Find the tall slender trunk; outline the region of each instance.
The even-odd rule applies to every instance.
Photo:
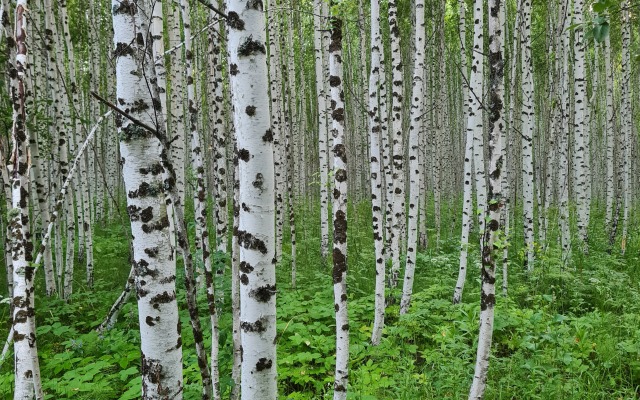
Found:
[[[347,396],[349,347],[349,325],[347,309],[347,188],[347,154],[345,142],[345,124],[342,55],[342,19],[332,14],[331,21],[331,41],[329,47],[329,58],[330,74],[329,81],[331,96],[331,115],[332,119],[331,134],[333,138],[334,178],[333,213],[333,282],[336,319],[336,361],[334,387],[334,400],[345,400]]]
[[[235,235],[240,247],[240,258],[241,337],[243,358],[241,375],[242,399],[249,400],[275,399],[277,394],[276,375],[276,352],[275,257],[273,133],[271,129],[268,90],[265,23],[262,2],[247,2],[240,0],[227,0],[228,57],[230,76],[230,85],[233,105],[239,163],[239,225]]]
[[[13,273],[12,321],[13,325],[14,352],[15,400],[43,398],[35,333],[34,272],[31,236],[28,231],[29,221],[29,174],[30,164],[28,147],[29,137],[26,125],[27,117],[25,106],[26,99],[27,49],[27,0],[18,0],[15,9],[15,34],[13,38],[16,46],[15,64],[10,67],[9,75],[11,79],[10,91],[13,107],[12,148],[9,163],[11,186],[11,200],[12,208],[9,212],[9,227]]]
[[[631,36],[630,17],[628,7],[630,3],[627,1],[622,12],[622,74],[621,91],[622,97],[620,111],[621,109],[622,166],[622,175],[623,185],[622,189],[624,204],[622,222],[621,250],[624,255],[626,249],[628,228],[631,196],[631,157],[632,135],[631,96],[631,65],[630,56]]]
[[[488,86],[489,132],[490,137],[489,150],[490,163],[489,172],[489,202],[486,210],[487,222],[483,237],[481,280],[481,301],[480,324],[476,362],[473,382],[470,390],[469,399],[482,399],[485,392],[493,330],[495,299],[495,267],[499,249],[505,245],[504,240],[499,245],[500,225],[500,216],[503,206],[503,199],[501,191],[501,166],[504,160],[502,138],[504,132],[503,101],[504,75],[502,50],[500,32],[503,28],[501,8],[501,0],[490,0],[489,9],[489,45],[488,64],[490,69]]]
[[[410,181],[409,188],[409,205],[407,230],[408,230],[406,263],[402,297],[400,305],[400,314],[408,313],[413,287],[416,260],[418,221],[419,195],[419,180],[420,176],[419,163],[419,135],[422,129],[422,117],[424,106],[423,100],[424,92],[423,71],[425,67],[425,7],[424,0],[415,0],[415,41],[414,45],[415,55],[415,61],[413,75],[413,82],[410,118],[409,143],[409,165],[408,172]]]
[[[185,39],[184,46],[185,50],[187,93],[187,107],[189,111],[189,125],[191,137],[191,162],[193,171],[196,177],[196,187],[193,191],[194,212],[197,228],[196,249],[200,250],[201,260],[206,278],[207,296],[210,321],[212,331],[211,368],[210,376],[203,376],[203,398],[218,400],[221,398],[219,382],[218,359],[218,320],[215,303],[215,295],[210,254],[211,254],[206,203],[205,170],[203,161],[200,134],[197,127],[198,117],[198,107],[195,90],[195,79],[193,69],[193,51],[191,41],[191,29],[190,8],[189,1],[181,0],[180,5]],[[205,353],[201,337],[196,343],[200,342],[198,352]],[[206,360],[206,358],[200,353],[198,358]],[[192,299],[195,309],[195,295]],[[201,370],[206,370],[201,366]]]
[[[613,80],[613,70],[611,66],[611,50],[610,35],[606,35],[604,42],[605,70],[606,82],[605,86],[606,94],[606,109],[605,126],[606,148],[606,167],[605,190],[606,201],[605,228],[609,231],[611,223],[613,211],[615,192],[614,167],[615,131],[613,96],[614,85]]]
[[[465,101],[466,109],[466,139],[464,165],[464,185],[461,242],[458,277],[452,303],[456,304],[461,301],[466,279],[469,233],[474,214],[472,195],[472,175],[475,171],[476,191],[485,191],[484,162],[483,137],[482,101],[483,62],[482,58],[483,50],[483,4],[481,0],[476,0],[474,6],[474,39],[471,72],[469,77],[470,87],[466,90],[467,96]],[[486,195],[477,195],[478,202],[486,202]],[[477,204],[479,210],[482,204]],[[461,16],[463,12],[461,3]],[[479,218],[481,222],[485,218]],[[467,56],[463,53],[462,58]]]
[[[329,243],[328,206],[329,197],[328,190],[328,124],[326,110],[328,107],[326,100],[327,96],[324,83],[325,77],[324,55],[325,45],[322,32],[324,23],[321,12],[322,4],[322,0],[315,0],[314,5],[316,10],[314,14],[314,40],[315,62],[315,74],[316,90],[318,101],[317,105],[318,109],[318,134],[320,181],[320,204],[321,254],[324,260],[327,256]]]
[[[373,230],[376,266],[375,302],[374,311],[374,321],[371,340],[373,345],[379,345],[384,324],[385,308],[385,255],[383,221],[384,215],[382,211],[383,197],[380,137],[382,124],[381,119],[380,98],[385,95],[384,76],[381,72],[381,56],[383,49],[380,26],[380,0],[371,0],[371,72],[369,76],[369,121],[370,143],[370,163]]]
[[[525,247],[526,257],[524,263],[527,270],[531,271],[534,266],[534,181],[533,158],[533,141],[535,125],[534,117],[534,90],[531,45],[531,0],[525,0],[522,6],[522,35],[520,45],[522,53],[522,86],[523,90],[522,107],[522,163],[523,209]]]
[[[589,194],[590,184],[588,157],[589,146],[588,139],[587,107],[587,102],[585,74],[585,50],[586,44],[582,29],[577,29],[574,34],[575,43],[574,48],[575,53],[574,70],[574,91],[575,95],[574,120],[574,164],[576,168],[574,175],[576,191],[577,228],[583,252],[588,254],[588,228],[590,212]],[[574,23],[583,24],[583,0],[574,0]]]
[[[391,203],[391,248],[392,264],[389,282],[390,289],[396,289],[400,267],[400,261],[402,230],[405,206],[404,183],[404,154],[402,120],[403,108],[403,67],[400,46],[400,29],[397,12],[397,0],[389,0],[388,18],[391,34],[391,53],[392,83],[391,87],[392,95],[392,140],[393,144],[392,153],[392,190],[387,201]]]
[[[559,143],[559,165],[568,165],[569,159],[569,138],[570,132],[569,128],[570,122],[569,104],[570,100],[569,83],[568,54],[570,47],[569,27],[571,23],[570,10],[570,1],[566,0],[561,8],[561,12],[560,19],[564,22],[561,36],[562,64],[558,66],[562,80],[562,98],[561,102],[562,120]],[[571,243],[570,226],[569,203],[569,193],[570,185],[569,174],[567,168],[561,168],[558,181],[559,201],[559,224],[561,240],[562,254],[563,264],[568,264],[571,258]]]

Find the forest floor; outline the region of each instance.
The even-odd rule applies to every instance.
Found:
[[[522,249],[515,245],[510,248],[508,297],[497,296],[494,338],[486,399],[632,399],[640,397],[640,263],[637,243],[628,242],[626,256],[608,254],[602,219],[593,213],[590,256],[574,253],[572,265],[563,269],[554,231],[550,232],[551,245],[545,251],[539,249],[533,273],[522,270]],[[373,311],[375,268],[369,204],[349,208],[348,272],[350,347],[349,399],[371,400],[466,399],[473,375],[479,311],[479,246],[470,245],[469,272],[462,305],[453,306],[451,300],[458,270],[459,228],[456,218],[445,215],[441,242],[437,244],[431,222],[428,249],[419,251],[413,300],[409,314],[399,318],[397,305],[388,307],[383,342],[375,347],[370,345]],[[127,232],[119,223],[95,230],[95,284],[92,290],[84,285],[83,262],[77,261],[73,296],[69,304],[45,297],[41,274],[36,285],[37,335],[43,383],[47,399],[136,399],[140,392],[138,320],[133,296],[125,306],[114,329],[99,336],[95,331],[124,286],[129,270]],[[320,261],[318,211],[304,208],[298,211],[297,289],[291,288],[289,247],[285,241],[284,254],[278,266],[278,368],[280,399],[331,399],[335,350],[333,298],[330,267]],[[230,389],[231,348],[229,272],[217,280],[219,298],[221,387],[226,394]],[[183,290],[179,290],[184,352],[185,399],[200,399],[199,375]],[[12,357],[0,367],[0,398],[10,398],[13,384]],[[8,331],[9,301],[0,301],[0,337],[4,340]],[[207,326],[206,302],[203,293],[200,301],[203,326]],[[217,262],[228,261],[225,254],[216,254]],[[498,271],[497,293],[501,292],[501,271]],[[514,243],[522,243],[521,236],[510,239]],[[478,237],[472,235],[470,243],[478,243]],[[179,268],[179,286],[183,274]],[[637,231],[631,234],[637,242]]]

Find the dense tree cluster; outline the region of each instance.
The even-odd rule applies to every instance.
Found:
[[[177,295],[184,290],[204,399],[221,399],[219,312],[233,313],[232,398],[273,399],[278,396],[277,363],[276,264],[290,267],[291,289],[297,289],[296,220],[307,219],[307,206],[319,210],[317,247],[334,289],[336,350],[333,399],[345,400],[349,389],[348,242],[350,205],[370,201],[375,283],[370,344],[378,346],[384,336],[385,314],[398,303],[400,316],[411,312],[414,277],[432,272],[416,269],[419,250],[440,248],[444,237],[459,236],[458,279],[451,291],[454,305],[461,303],[474,249],[479,250],[481,289],[477,357],[469,399],[483,399],[487,383],[498,277],[505,297],[508,293],[509,265],[532,273],[551,244],[560,243],[562,268],[571,268],[590,253],[593,229],[607,231],[609,252],[625,253],[632,234],[633,211],[638,192],[638,84],[638,3],[632,0],[481,1],[331,0],[214,1],[108,0],[6,0],[2,2],[3,83],[1,93],[0,165],[5,200],[2,204],[7,296],[10,300],[16,399],[43,398],[36,339],[34,296],[57,296],[69,302],[76,284],[74,266],[84,264],[85,286],[92,288],[99,261],[93,246],[94,226],[127,222],[130,235],[129,276],[125,289],[98,329],[108,332],[132,292],[136,294],[141,346],[142,399],[181,399],[184,388],[182,335]],[[231,304],[224,304],[215,281],[231,270]],[[198,291],[205,293],[210,327],[203,328],[198,309]],[[33,281],[43,274],[45,292],[37,293]],[[177,284],[177,266],[184,266],[184,289]],[[521,256],[510,250],[515,244],[523,249]],[[442,220],[445,215],[456,215],[456,221]],[[230,254],[218,261],[212,253]]]

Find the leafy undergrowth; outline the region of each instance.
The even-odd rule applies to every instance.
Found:
[[[508,297],[498,296],[487,399],[632,399],[640,396],[640,292],[636,273],[637,251],[634,247],[623,257],[609,254],[594,245],[590,257],[575,257],[573,265],[562,269],[558,252],[553,247],[538,255],[539,264],[531,275],[521,271],[522,254],[512,248]],[[388,308],[383,340],[378,347],[369,345],[373,312],[374,258],[366,208],[350,214],[350,230],[349,255],[349,313],[351,333],[349,399],[466,399],[473,373],[479,309],[479,285],[476,261],[471,262],[463,304],[454,307],[450,302],[457,272],[458,257],[456,240],[444,235],[438,249],[419,252],[414,297],[409,315],[399,316],[397,304]],[[127,244],[118,228],[96,232],[96,284],[92,291],[82,285],[81,262],[77,264],[76,289],[70,304],[37,296],[37,333],[43,384],[47,399],[134,399],[140,397],[138,321],[134,299],[125,305],[115,329],[98,336],[95,331],[125,282],[128,273]],[[280,398],[290,399],[332,399],[335,329],[330,267],[319,262],[317,227],[309,222],[298,227],[298,284],[295,290],[289,284],[289,257],[284,256],[278,268],[278,366]],[[217,282],[221,320],[221,386],[224,393],[230,392],[231,340],[227,274]],[[180,301],[184,351],[185,399],[200,399],[200,380],[182,289],[178,297]],[[11,358],[0,367],[0,398],[9,398],[12,393],[13,377]],[[206,301],[201,297],[202,326],[207,326]],[[8,320],[8,304],[1,303],[0,318]],[[471,246],[470,260],[479,260],[476,246]],[[0,326],[0,335],[6,338],[7,324]],[[36,293],[43,293],[42,282],[38,281]],[[218,263],[226,257],[217,253]],[[309,213],[307,221],[317,220]]]

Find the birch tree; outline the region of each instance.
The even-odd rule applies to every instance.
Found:
[[[381,60],[383,49],[380,26],[380,5],[379,0],[371,0],[371,71],[369,77],[369,116],[371,189],[373,230],[376,265],[375,304],[374,309],[374,321],[371,340],[373,345],[379,345],[384,324],[385,308],[385,256],[383,222],[384,215],[382,211],[383,201],[382,164],[380,144],[380,136],[382,129],[380,99],[385,93],[385,82],[384,75],[381,71]]]
[[[574,34],[575,43],[574,50],[574,91],[575,95],[574,118],[574,164],[576,168],[574,175],[576,192],[577,228],[582,250],[588,254],[588,237],[587,233],[590,213],[589,195],[590,187],[590,178],[588,172],[588,125],[586,121],[587,103],[585,72],[585,46],[584,33],[582,29],[577,29]],[[580,24],[584,22],[583,12],[584,0],[574,0],[574,24]]]
[[[11,192],[11,209],[9,213],[9,223],[10,251],[13,270],[12,321],[14,348],[14,368],[15,380],[14,399],[27,400],[35,398],[42,399],[43,395],[40,379],[40,373],[35,331],[34,284],[34,268],[32,256],[33,245],[29,231],[29,175],[30,163],[28,146],[29,136],[26,125],[27,117],[25,105],[27,88],[26,79],[27,67],[27,0],[18,0],[15,9],[15,30],[14,39],[16,47],[15,64],[9,66],[10,90],[13,107],[12,146],[11,157],[7,166],[10,172]]]
[[[570,45],[570,36],[569,27],[571,23],[570,0],[566,0],[561,8],[562,13],[559,17],[564,21],[560,43],[560,47],[562,50],[562,64],[558,66],[559,74],[562,78],[562,90],[561,107],[562,119],[559,143],[559,165],[568,165],[569,159],[569,153],[570,117],[569,110],[570,106],[569,79],[569,71],[568,56]],[[559,172],[559,177],[558,181],[559,187],[559,225],[561,240],[563,263],[566,264],[571,260],[571,243],[570,226],[569,203],[569,188],[570,186],[569,175],[567,168],[561,168]]]
[[[314,15],[314,41],[315,63],[315,74],[316,90],[318,101],[318,139],[320,171],[320,207],[321,249],[321,254],[324,259],[328,254],[329,237],[328,216],[328,203],[329,199],[328,192],[328,123],[326,113],[328,106],[326,101],[327,95],[325,91],[324,76],[324,57],[323,53],[325,48],[322,34],[323,26],[322,15],[321,13],[323,0],[316,0],[314,3],[315,10]]]
[[[329,81],[331,97],[331,115],[332,119],[331,134],[333,141],[333,153],[335,173],[334,178],[333,213],[333,282],[336,319],[336,360],[334,384],[334,400],[347,400],[349,345],[349,325],[347,309],[347,283],[346,279],[347,267],[347,153],[344,141],[345,137],[345,124],[342,55],[342,20],[334,14],[331,18],[331,41],[329,45],[329,62],[330,72]]]
[[[613,211],[615,193],[614,178],[615,123],[614,116],[613,92],[614,88],[613,70],[611,64],[611,42],[610,35],[607,35],[604,40],[603,47],[605,62],[605,75],[606,107],[605,126],[606,148],[606,167],[605,190],[606,201],[605,222],[605,228],[610,229],[611,222]]]
[[[418,233],[419,183],[420,174],[419,165],[419,135],[421,131],[424,93],[423,71],[425,66],[425,9],[424,0],[415,0],[415,41],[414,46],[415,54],[411,103],[409,138],[409,165],[408,172],[410,181],[409,188],[409,198],[407,252],[402,297],[400,305],[400,315],[408,312],[412,293],[416,259]]]
[[[520,45],[522,53],[522,86],[523,90],[522,107],[522,141],[522,178],[524,233],[526,250],[525,268],[529,271],[533,269],[534,257],[534,182],[533,159],[533,140],[535,123],[534,118],[534,91],[531,46],[531,0],[525,0],[522,5],[522,33]]]
[[[392,171],[391,182],[386,182],[390,190],[387,200],[390,204],[391,214],[391,220],[386,222],[391,223],[390,240],[392,263],[389,284],[391,289],[396,289],[400,267],[400,252],[403,220],[405,204],[404,187],[404,172],[403,165],[404,155],[402,122],[403,100],[403,80],[402,71],[403,67],[400,49],[400,31],[397,13],[397,0],[389,0],[388,21],[390,26],[392,82],[391,81],[392,104],[391,110],[392,122]]]
[[[210,377],[203,377],[203,384],[204,388],[203,399],[210,398],[217,400],[221,398],[219,381],[218,358],[219,343],[218,326],[218,318],[215,303],[215,287],[212,275],[211,255],[206,204],[205,171],[202,155],[201,139],[198,129],[198,106],[195,91],[195,82],[193,69],[193,52],[191,40],[191,30],[190,7],[188,1],[181,0],[180,5],[185,39],[184,44],[185,49],[187,93],[187,107],[189,111],[189,124],[191,140],[191,162],[196,178],[196,187],[193,193],[194,211],[196,222],[196,248],[200,250],[202,263],[206,277],[207,296],[212,334],[211,361],[211,368]],[[203,354],[204,350],[200,339],[200,344],[195,343]],[[195,304],[195,295],[191,299]],[[178,214],[182,210],[176,210]],[[204,357],[199,353],[200,358]]]
[[[461,242],[458,277],[452,302],[456,304],[461,301],[467,274],[468,241],[472,219],[474,214],[473,210],[472,189],[472,174],[475,174],[476,191],[484,190],[484,153],[478,149],[483,139],[482,94],[483,70],[482,56],[483,52],[483,1],[476,0],[474,4],[474,38],[471,71],[469,78],[469,85],[465,102],[467,106],[466,111],[467,118],[466,123],[466,139],[464,163],[464,185],[462,223]],[[478,209],[481,209],[481,203],[485,197],[478,195]],[[464,5],[460,4],[460,11],[462,16],[464,12]],[[462,58],[466,58],[466,54],[462,54]],[[474,164],[483,164],[480,167]]]
[[[500,222],[500,215],[503,204],[503,200],[501,192],[501,167],[504,159],[503,152],[502,136],[504,131],[503,100],[504,79],[502,50],[500,33],[503,28],[501,8],[501,0],[490,0],[488,25],[489,39],[489,45],[488,64],[490,69],[488,86],[489,130],[490,134],[489,153],[490,160],[489,177],[489,201],[486,212],[488,219],[483,236],[482,262],[481,275],[480,325],[475,369],[473,382],[470,390],[469,399],[482,399],[485,393],[493,329],[495,299],[495,272],[496,260],[499,256],[498,251],[505,242],[499,244]]]
[[[240,277],[242,362],[241,375],[242,399],[250,400],[275,399],[277,392],[275,339],[276,335],[275,278],[275,255],[273,135],[270,124],[266,51],[266,33],[262,2],[256,1],[227,0],[227,26],[229,74],[239,163],[239,226],[234,236],[240,247],[239,261]]]
[[[154,134],[124,118],[119,118],[117,122],[120,139],[120,150],[124,163],[122,167],[127,197],[127,207],[131,223],[136,288],[141,339],[142,363],[142,399],[182,398],[183,387],[182,368],[182,343],[176,296],[175,280],[176,266],[169,240],[169,222],[163,194],[164,184],[162,178],[163,167],[161,161],[162,145]],[[153,115],[148,111],[158,106],[152,102],[145,76],[151,76],[143,69],[153,65],[146,44],[147,36],[139,33],[149,30],[149,10],[143,1],[114,0],[112,4],[118,103],[128,114],[150,125],[154,125]]]
[[[621,159],[622,171],[622,191],[624,199],[622,235],[621,240],[621,250],[624,255],[626,249],[627,236],[630,210],[631,190],[631,149],[632,143],[631,139],[632,135],[631,100],[631,69],[630,54],[631,36],[630,17],[628,7],[630,3],[627,1],[622,12],[622,57],[621,108],[621,123],[622,155]]]

